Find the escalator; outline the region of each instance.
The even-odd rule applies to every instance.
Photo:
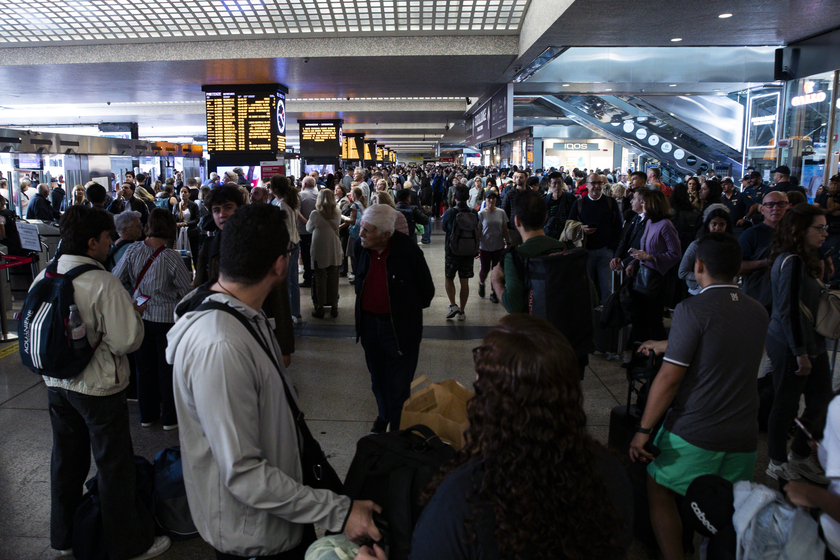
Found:
[[[710,169],[723,176],[741,176],[741,149],[745,108],[740,103],[722,96],[655,96],[558,94],[541,96],[542,100],[556,107],[568,118],[591,131],[643,156],[646,160],[658,162],[663,171],[663,179],[670,184],[681,181],[685,174],[701,174]]]

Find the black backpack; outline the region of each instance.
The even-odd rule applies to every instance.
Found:
[[[479,246],[481,230],[479,224],[478,215],[474,210],[468,209],[467,210],[455,209],[455,214],[452,219],[451,231],[449,241],[450,253],[455,256],[474,257],[479,254]]]
[[[586,269],[588,254],[585,249],[577,248],[537,256],[524,259],[515,248],[512,252],[514,263],[522,276],[526,289],[529,314],[545,319],[557,328],[569,341],[578,354],[587,354],[595,350],[593,338],[594,334],[593,313],[590,282]]]
[[[411,236],[415,234],[415,224],[413,212],[413,208],[403,208],[397,207],[397,210],[402,213],[406,220],[408,228],[408,235]]]
[[[366,436],[358,441],[356,452],[344,483],[344,493],[355,500],[372,500],[383,508],[381,515],[377,515],[374,519],[389,549],[389,559],[394,560],[407,560],[414,528],[423,508],[419,503],[420,494],[439,470],[442,464],[455,456],[454,450],[446,444],[426,425],[415,425],[408,429]]]
[[[92,264],[81,265],[63,274],[57,274],[57,260],[53,260],[48,266],[44,277],[28,292],[20,313],[18,324],[19,350],[23,365],[40,375],[61,379],[67,379],[75,377],[83,371],[90,361],[99,343],[92,348],[85,337],[82,348],[75,348],[68,329],[70,306],[74,304],[74,289],[72,281],[79,276],[89,271],[102,269]]]
[[[156,454],[153,462],[154,472],[154,514],[156,523],[168,537],[174,541],[184,541],[199,536],[190,511],[184,483],[180,446],[175,446],[161,450]]]

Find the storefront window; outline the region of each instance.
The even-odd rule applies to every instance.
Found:
[[[768,88],[749,91],[747,100],[746,147],[744,154],[743,169],[752,167],[763,174],[776,167],[776,140],[778,136],[778,127],[780,119],[779,110],[782,99],[782,90],[778,88]]]
[[[818,187],[822,185],[826,162],[826,155],[829,136],[829,122],[831,105],[834,101],[833,88],[833,72],[788,82],[784,106],[785,120],[782,138],[779,143],[781,164],[790,167],[793,176],[798,178],[801,185],[805,187],[811,198]]]

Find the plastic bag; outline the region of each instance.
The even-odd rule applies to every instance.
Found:
[[[351,541],[344,534],[337,534],[324,537],[317,540],[309,546],[305,555],[304,560],[352,560],[360,550],[360,547]]]

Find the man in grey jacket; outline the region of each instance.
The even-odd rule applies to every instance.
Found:
[[[134,305],[119,280],[104,269],[103,263],[109,252],[114,224],[113,216],[104,209],[70,206],[61,219],[60,228],[63,253],[58,260],[57,273],[64,274],[81,265],[95,265],[102,269],[85,272],[73,280],[74,300],[84,324],[88,341],[95,350],[86,368],[75,378],[60,379],[44,376],[53,435],[51,466],[51,505],[50,534],[51,546],[63,555],[72,554],[73,523],[76,510],[82,500],[82,491],[89,471],[91,451],[96,462],[104,547],[111,559],[152,558],[166,551],[170,544],[168,537],[154,537],[154,522],[151,513],[135,496],[135,470],[125,389],[129,383],[129,365],[127,354],[140,348],[144,332],[140,314],[146,307]],[[32,285],[45,277],[43,270]]]
[[[243,205],[227,220],[221,244],[218,281],[209,288],[188,295],[176,310],[177,321],[168,336],[167,360],[174,365],[174,393],[178,413],[185,485],[192,516],[200,535],[217,550],[217,559],[264,556],[301,559],[315,534],[310,527],[314,522],[333,532],[343,532],[350,540],[381,539],[371,517],[380,506],[304,485],[297,427],[283,385],[291,385],[281,361],[281,352],[264,314],[259,311],[271,290],[286,278],[289,256],[289,237],[283,211],[272,205]],[[220,310],[194,310],[208,300],[228,305],[245,317],[262,340],[258,341],[235,316]],[[267,239],[277,240],[269,245],[260,241]]]

